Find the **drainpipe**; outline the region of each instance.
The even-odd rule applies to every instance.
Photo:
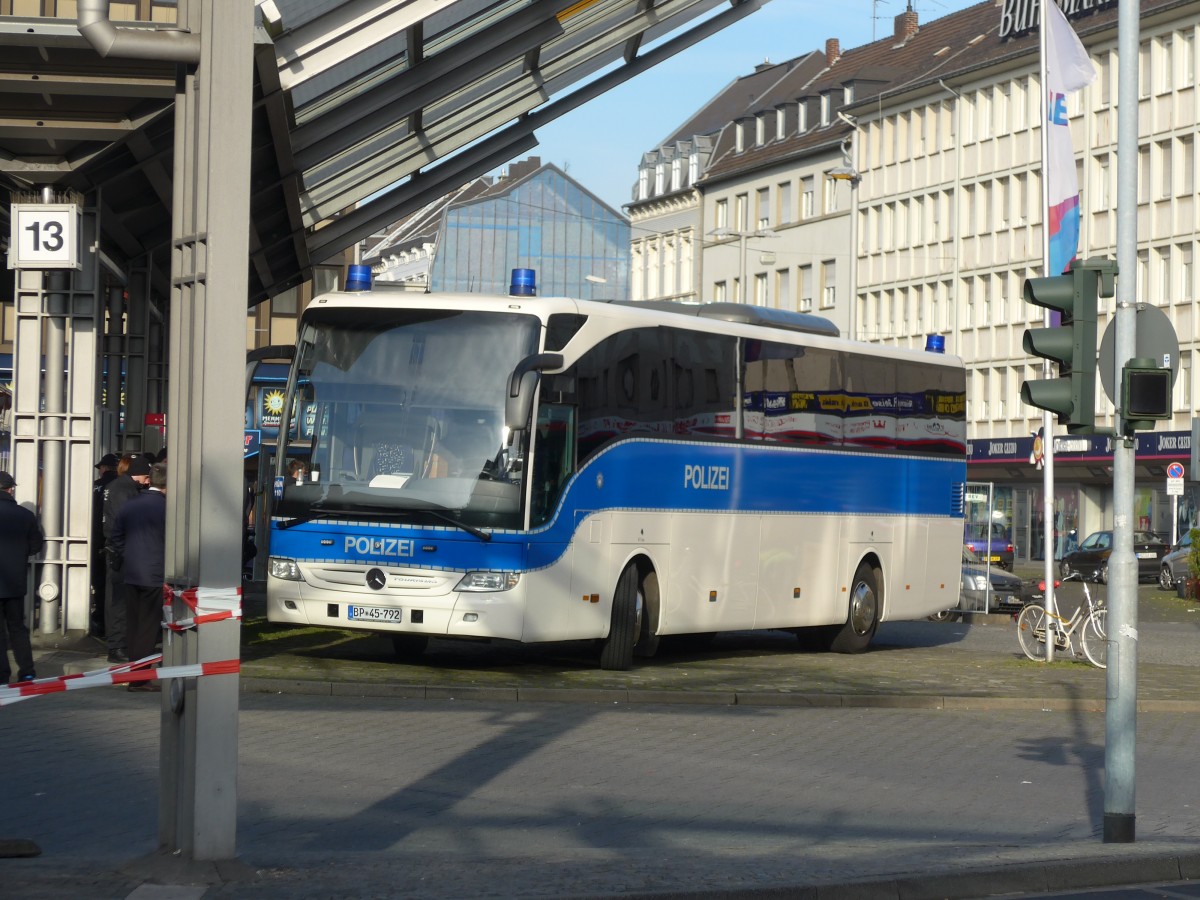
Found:
[[[200,62],[200,36],[189,32],[178,30],[163,30],[144,28],[116,28],[109,19],[109,0],[77,0],[77,26],[79,31],[101,57],[139,58],[195,65]]]

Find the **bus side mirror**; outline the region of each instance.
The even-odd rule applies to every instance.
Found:
[[[544,353],[528,356],[517,364],[509,378],[505,401],[505,426],[513,432],[524,430],[529,420],[533,398],[539,379],[539,373],[546,369],[561,369],[564,364],[564,356],[559,353]]]

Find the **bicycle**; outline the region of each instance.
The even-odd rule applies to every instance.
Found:
[[[1087,584],[1080,573],[1073,573],[1062,580],[1078,580],[1083,584],[1085,602],[1078,607],[1069,620],[1059,615],[1049,613],[1042,605],[1032,604],[1023,608],[1017,619],[1018,639],[1022,650],[1029,659],[1041,662],[1047,659],[1047,622],[1051,617],[1054,621],[1053,631],[1056,650],[1070,651],[1073,657],[1078,657],[1073,637],[1077,629],[1081,629],[1080,644],[1084,655],[1091,664],[1099,668],[1106,668],[1107,639],[1106,634],[1107,609],[1102,601],[1094,602]]]

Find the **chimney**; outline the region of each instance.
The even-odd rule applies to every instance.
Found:
[[[918,13],[909,5],[906,11],[895,17],[894,26],[895,40],[899,43],[903,43],[919,31]]]
[[[831,38],[826,40],[825,53],[827,65],[832,66],[841,56],[839,39]]]

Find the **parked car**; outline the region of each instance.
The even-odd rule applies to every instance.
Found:
[[[1079,545],[1078,549],[1063,556],[1060,565],[1060,573],[1064,579],[1075,571],[1079,573],[1086,579],[1107,584],[1109,558],[1113,548],[1113,531],[1099,531],[1091,534]],[[1133,535],[1135,553],[1138,563],[1139,580],[1157,580],[1160,576],[1161,559],[1168,553],[1168,545],[1150,531],[1136,531]]]
[[[1024,584],[1018,577],[995,566],[989,568],[984,561],[965,544],[963,549],[959,604],[957,608],[947,610],[929,617],[935,621],[956,621],[963,612],[991,612],[1010,613],[1019,611],[1026,601]],[[989,577],[991,585],[990,599],[988,595]]]
[[[981,560],[1011,571],[1015,553],[1015,547],[1008,538],[1005,528],[999,523],[993,521],[989,530],[988,523],[967,523],[964,528],[964,542]]]
[[[1168,591],[1174,590],[1186,580],[1189,575],[1189,559],[1192,547],[1191,532],[1189,528],[1183,534],[1181,538],[1160,561],[1159,584],[1162,589]]]

